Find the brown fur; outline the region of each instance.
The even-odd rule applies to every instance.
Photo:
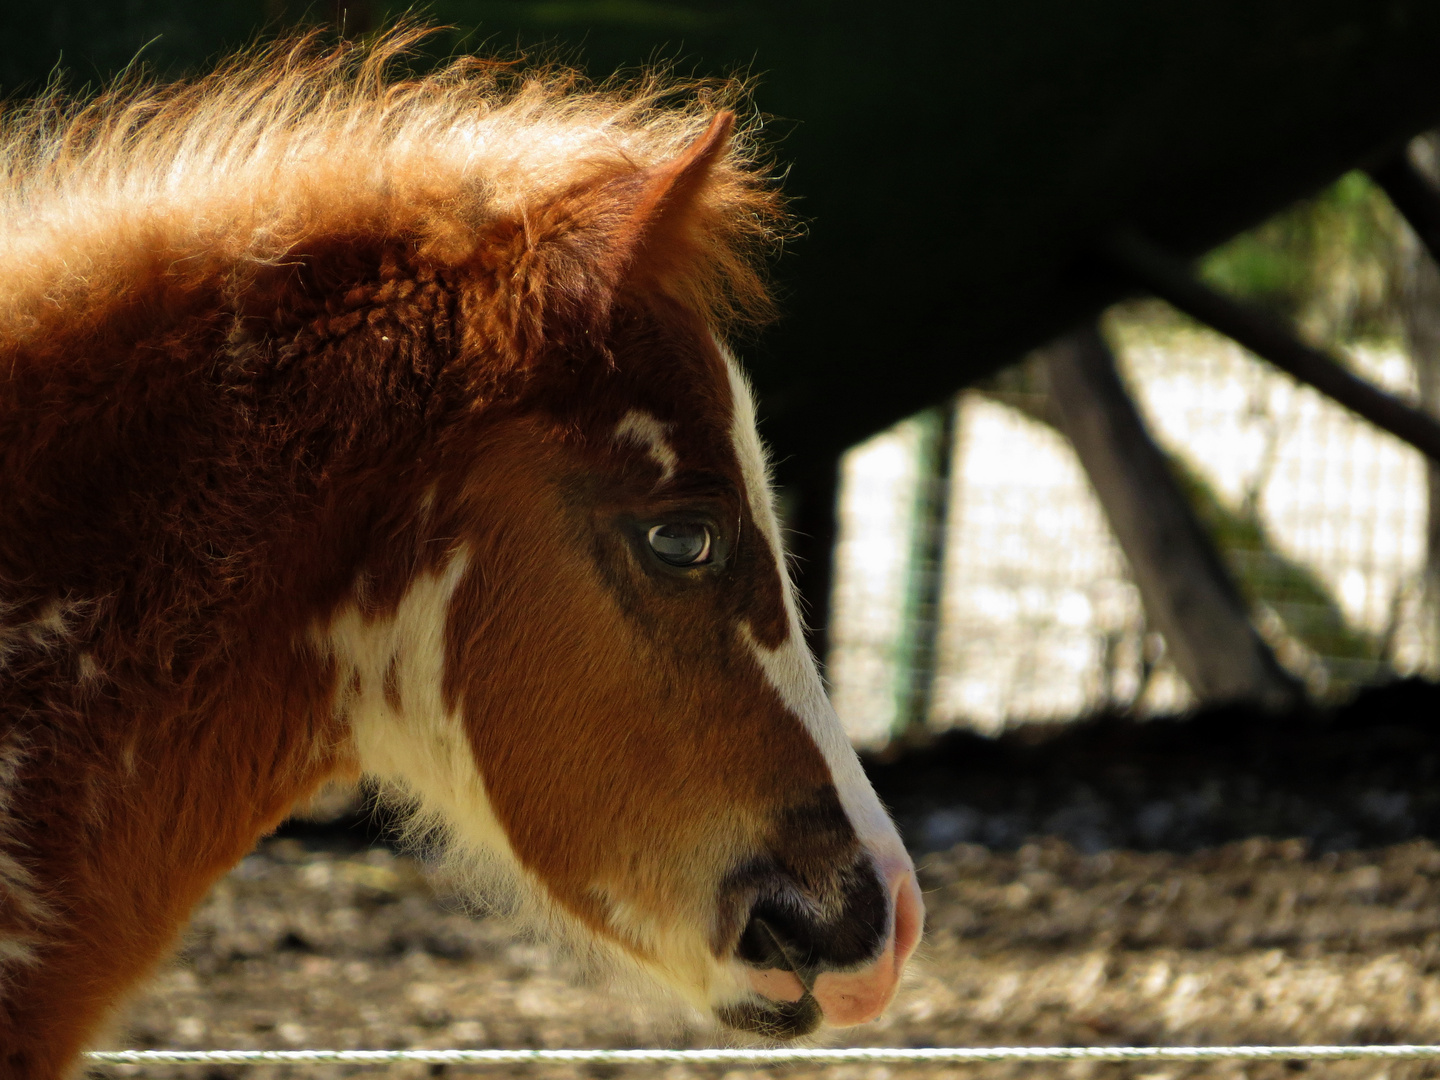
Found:
[[[712,331],[768,311],[751,254],[780,227],[777,198],[724,110],[734,88],[639,87],[587,89],[568,72],[525,74],[466,61],[425,79],[389,81],[385,69],[414,39],[406,30],[364,50],[287,41],[186,85],[119,89],[82,108],[47,98],[7,120],[0,270],[0,1075],[49,1078],[64,1070],[116,1000],[169,949],[194,902],[265,833],[325,780],[361,769],[340,704],[353,694],[314,635],[346,609],[383,621],[415,582],[465,547],[472,561],[446,615],[445,700],[459,712],[490,799],[523,868],[593,934],[621,939],[602,895],[610,889],[640,912],[703,923],[717,956],[732,948],[746,912],[712,913],[716,883],[756,853],[781,861],[822,901],[857,856],[844,816],[827,840],[782,835],[787,814],[839,813],[824,760],[741,647],[738,625],[769,646],[786,639],[783,573],[751,517],[729,435],[733,402]],[[713,520],[727,555],[724,570],[671,578],[648,570],[625,529],[673,510]],[[655,463],[610,434],[631,407],[671,424],[683,475],[657,495]],[[399,673],[387,671],[384,698],[399,708]]]

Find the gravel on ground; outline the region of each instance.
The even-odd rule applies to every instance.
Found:
[[[1188,854],[1109,851],[1085,855],[1059,841],[1032,842],[1004,854],[969,844],[924,857],[921,870],[928,908],[926,942],[894,1007],[881,1021],[825,1036],[824,1044],[908,1046],[1440,1042],[1440,848],[1426,839],[1370,850],[1310,855],[1305,842],[1255,839]],[[130,1006],[124,1026],[107,1045],[137,1048],[403,1048],[701,1046],[727,1042],[723,1033],[599,987],[580,986],[549,949],[515,937],[499,919],[471,917],[435,891],[418,862],[383,849],[335,853],[286,839],[266,841],[217,887],[196,914],[183,951]],[[1403,1080],[1440,1074],[1440,1063],[1214,1063],[1190,1065],[994,1064],[957,1067],[851,1066],[773,1070],[792,1080],[928,1080],[932,1077],[1179,1080],[1190,1077],[1284,1078],[1299,1070],[1329,1077]],[[606,1080],[740,1080],[753,1072],[687,1066],[489,1069],[405,1064],[396,1066],[109,1066],[92,1069],[94,1076],[325,1080],[350,1075],[401,1077],[503,1072],[542,1078],[586,1075]]]

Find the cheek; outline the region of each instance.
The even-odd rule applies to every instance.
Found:
[[[650,600],[624,604],[579,560],[557,561],[544,590],[531,590],[522,603],[485,586],[485,575],[474,573],[457,598],[450,625],[457,648],[448,670],[463,673],[455,687],[474,754],[495,812],[517,857],[558,901],[597,930],[614,932],[632,916],[708,923],[718,885],[730,868],[764,846],[778,809],[830,781],[824,762],[799,723],[782,709],[737,635],[674,595]]]

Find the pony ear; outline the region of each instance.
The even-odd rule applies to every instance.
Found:
[[[646,168],[585,180],[509,226],[525,238],[503,278],[519,287],[509,308],[518,356],[534,358],[552,347],[582,341],[603,345],[617,295],[627,288],[663,292],[691,306],[697,301],[696,269],[704,261],[706,189],[716,165],[723,160],[735,123],[735,113],[726,110],[716,113],[706,130],[672,159]]]
[[[627,284],[647,284],[664,280],[693,256],[694,231],[703,193],[714,165],[723,158],[734,128],[735,114],[729,110],[718,111],[705,131],[672,161],[638,172],[629,182],[635,185],[624,222],[608,238],[604,275],[615,289]]]

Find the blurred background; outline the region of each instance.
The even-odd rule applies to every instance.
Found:
[[[438,0],[416,13],[443,25],[419,66],[460,51],[564,60],[599,78],[661,62],[693,75],[749,74],[785,189],[806,227],[773,266],[784,317],[739,348],[757,383],[800,583],[837,710],[923,864],[930,896],[929,951],[891,1018],[853,1034],[854,1042],[1435,1041],[1440,1030],[1440,550],[1440,281],[1431,252],[1440,239],[1440,11],[1434,0],[1008,0],[922,0],[882,6],[840,0]],[[658,1020],[642,1006],[571,986],[556,958],[452,907],[387,840],[385,819],[357,792],[338,792],[268,840],[208,900],[183,959],[134,1010],[123,1044],[160,1046],[625,1045],[708,1042],[714,1033]],[[19,102],[55,83],[83,95],[135,63],[164,78],[200,69],[238,46],[300,25],[363,36],[408,10],[376,0],[306,5],[285,0],[56,0],[0,8],[0,96]],[[1155,1079],[1226,1072],[1213,1064],[1152,1074]],[[834,1080],[886,1080],[887,1070],[850,1070]],[[1419,1065],[1389,1065],[1387,1076],[1427,1075]]]

